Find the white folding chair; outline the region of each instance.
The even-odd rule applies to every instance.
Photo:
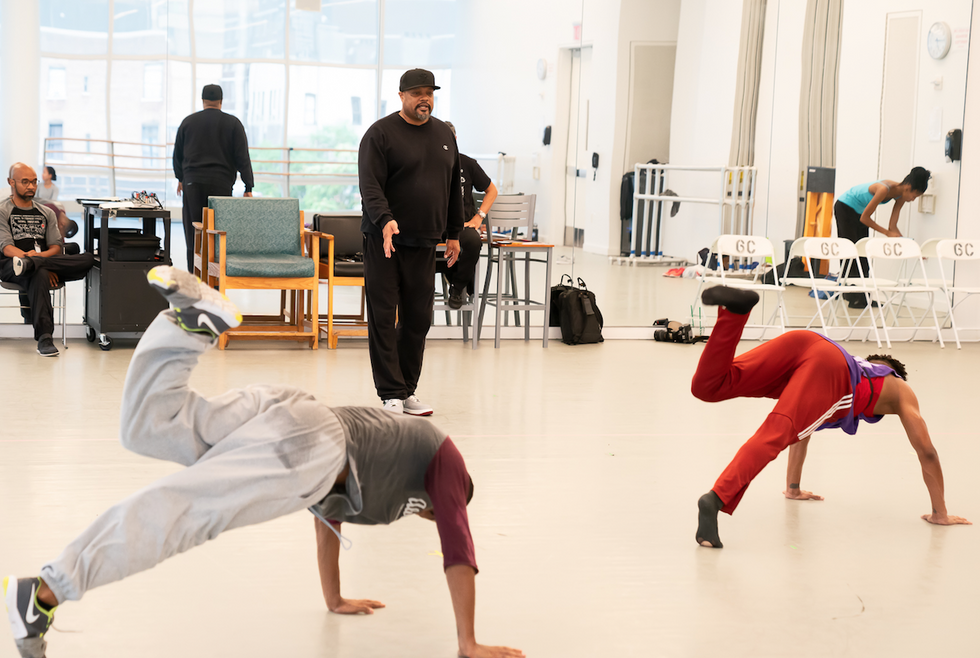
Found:
[[[972,295],[980,294],[980,287],[959,286],[955,285],[952,266],[957,261],[975,261],[980,260],[980,240],[964,239],[931,239],[922,244],[922,257],[928,259],[933,258],[937,261],[940,274],[939,283],[946,297],[948,312],[941,324],[945,325],[949,320],[956,342],[957,348],[962,349],[954,313],[955,309]],[[947,272],[944,261],[954,261]],[[954,296],[959,297],[958,301],[954,301]]]
[[[942,292],[942,287],[929,284],[926,280],[926,273],[919,246],[912,238],[901,238],[870,238],[862,240],[864,252],[869,260],[870,277],[879,303],[879,313],[887,345],[891,347],[886,311],[891,313],[893,327],[898,327],[902,309],[907,309],[910,318],[914,323],[910,340],[914,340],[926,316],[932,314],[936,335],[941,347],[945,347],[935,309],[935,295]],[[900,264],[898,277],[893,284],[878,278],[877,272],[881,267],[882,261]],[[928,298],[928,305],[917,320],[908,299],[908,295],[922,295]],[[916,269],[921,275],[920,281],[915,278]]]
[[[760,236],[720,235],[712,245],[709,253],[716,256],[716,270],[705,267],[699,279],[699,283],[692,311],[701,304],[701,293],[708,278],[718,284],[736,288],[754,290],[761,294],[771,292],[776,294],[777,305],[766,324],[745,326],[762,329],[760,340],[764,339],[766,329],[779,327],[780,333],[784,332],[787,321],[783,298],[784,288],[775,269],[771,269],[774,283],[766,284],[760,278],[761,266],[774,256],[773,246],[767,238]],[[747,264],[755,261],[759,265],[754,269],[752,279],[741,278],[726,271],[725,262],[726,258],[731,266],[741,261]]]
[[[879,347],[881,343],[877,325],[873,315],[872,296],[875,290],[872,284],[864,278],[863,272],[858,267],[858,278],[851,277],[845,282],[842,276],[834,280],[814,276],[815,260],[841,260],[841,272],[846,271],[848,262],[857,260],[859,256],[856,245],[847,239],[839,238],[810,237],[797,240],[794,244],[801,242],[800,248],[806,261],[812,292],[817,308],[815,316],[819,316],[823,334],[829,337],[828,324],[835,324],[842,306],[846,316],[849,330],[845,339],[849,341],[855,329],[860,327],[857,324],[865,314],[869,314],[872,329]],[[842,303],[844,293],[864,293],[867,305],[856,319],[852,319],[846,305]]]
[[[67,339],[66,330],[67,326],[66,313],[67,301],[65,283],[61,280],[57,288],[51,289],[52,311],[58,315],[54,316],[56,326],[61,325],[61,334],[63,346],[67,349]],[[26,288],[13,282],[0,282],[0,294],[17,295],[23,294],[27,292]],[[18,299],[17,304],[7,304],[0,306],[0,308],[14,308],[21,309],[25,308]]]

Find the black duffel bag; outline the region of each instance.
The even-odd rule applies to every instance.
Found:
[[[561,293],[559,297],[560,317],[560,325],[563,342],[571,345],[603,342],[602,332],[603,322],[602,314],[596,303],[595,294],[588,290],[584,281],[579,277],[577,288],[573,287]]]
[[[559,284],[551,287],[550,294],[549,327],[561,327],[561,305],[560,298],[563,293],[569,290],[575,290],[575,285],[573,280],[569,274],[563,274]],[[565,282],[566,278],[568,281],[567,285]]]

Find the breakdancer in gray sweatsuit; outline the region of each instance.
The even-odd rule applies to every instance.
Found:
[[[524,656],[519,650],[477,644],[474,637],[475,575],[477,570],[466,510],[473,487],[462,458],[452,441],[427,421],[371,408],[328,408],[303,391],[285,386],[253,386],[205,399],[187,386],[197,360],[223,332],[240,324],[242,317],[228,299],[186,272],[163,265],[148,272],[148,280],[173,306],[160,314],[146,331],[134,353],[127,376],[121,408],[120,436],[124,447],[140,454],[176,462],[188,468],[154,482],[108,510],[33,578],[4,577],[3,590],[13,635],[23,658],[43,658],[54,611],[62,602],[79,600],[89,590],[135,574],[232,529],[266,521],[307,508],[315,514],[322,593],[330,610],[340,613],[373,612],[380,602],[347,600],[340,596],[338,561],[341,523],[387,524],[414,513],[436,522],[443,549],[445,570],[455,613],[460,655],[472,658]]]

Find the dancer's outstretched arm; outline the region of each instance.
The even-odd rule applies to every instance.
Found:
[[[458,564],[447,567],[445,571],[456,619],[459,648],[459,656],[467,658],[523,658],[525,654],[519,650],[507,647],[480,645],[475,640],[475,571],[470,565]]]
[[[340,541],[333,531],[315,516],[318,567],[324,599],[330,611],[339,614],[373,614],[374,609],[386,607],[382,602],[365,599],[346,599],[341,596],[339,563]],[[340,523],[333,526],[340,532]]]
[[[804,439],[790,446],[788,450],[787,481],[786,490],[783,492],[786,498],[797,500],[824,500],[823,496],[817,495],[811,492],[800,489],[800,485],[803,467],[807,452],[808,444],[810,437]]]
[[[919,459],[925,484],[928,490],[932,505],[932,512],[921,517],[928,522],[939,525],[972,524],[964,518],[948,515],[944,499],[944,484],[942,470],[938,455],[933,445],[925,422],[920,413],[917,398],[909,385],[904,381],[895,377],[885,377],[882,392],[875,407],[874,413],[893,413],[898,415],[905,429],[907,436]]]

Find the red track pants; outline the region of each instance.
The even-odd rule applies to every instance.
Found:
[[[735,358],[735,351],[749,315],[734,314],[720,307],[718,319],[705,348],[692,381],[692,394],[701,400],[713,402],[740,397],[765,397],[777,399],[777,404],[764,423],[741,448],[712,488],[724,504],[722,511],[732,514],[749,484],[759,472],[785,448],[807,437],[823,423],[850,411],[852,392],[847,362],[838,348],[820,336],[810,331],[790,331]]]

